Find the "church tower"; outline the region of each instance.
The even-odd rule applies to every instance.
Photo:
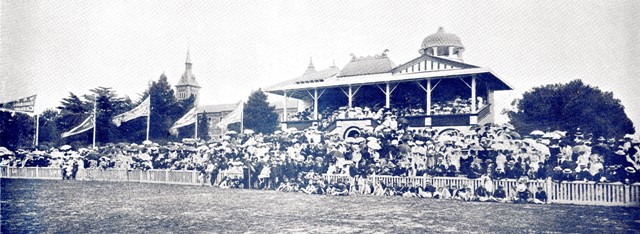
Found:
[[[197,105],[199,101],[199,89],[201,88],[195,78],[192,72],[192,63],[190,57],[190,53],[191,52],[187,51],[187,56],[185,64],[186,66],[185,71],[180,80],[175,86],[176,88],[176,96],[177,100],[181,100],[188,99],[191,95],[195,95],[195,104]]]

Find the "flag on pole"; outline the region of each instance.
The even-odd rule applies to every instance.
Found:
[[[12,112],[33,113],[34,113],[34,111],[36,95],[32,95],[32,96],[25,97],[20,99],[11,101],[4,103],[0,103],[0,110]]]
[[[178,135],[178,133],[177,129],[188,125],[196,123],[195,122],[195,118],[197,111],[197,107],[195,107],[186,113],[186,114],[173,124],[173,125],[169,130],[172,135]]]
[[[240,103],[236,109],[219,122],[216,126],[221,129],[227,129],[227,125],[232,124],[230,123],[241,122],[242,124],[243,112],[243,104],[241,101]]]
[[[67,132],[63,133],[62,136],[64,138],[74,135],[82,133],[94,128],[94,120],[95,122],[94,114],[92,114],[84,120],[81,124],[76,127],[72,129]]]
[[[150,107],[150,100],[151,99],[147,98],[139,105],[133,109],[129,111],[113,117],[112,121],[115,125],[119,127],[120,126],[122,122],[126,122],[136,118],[149,115],[150,110],[149,105]]]

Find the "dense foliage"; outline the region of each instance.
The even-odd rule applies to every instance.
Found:
[[[133,103],[129,97],[119,97],[115,91],[106,87],[98,87],[90,90],[90,94],[79,96],[73,93],[63,99],[58,107],[54,109],[49,109],[40,114],[39,121],[40,126],[39,143],[43,148],[65,144],[70,144],[74,146],[86,146],[91,144],[93,131],[89,131],[62,139],[61,134],[77,126],[94,112],[94,102],[96,106],[96,143],[99,145],[111,142],[143,142],[146,137],[146,131],[147,117],[141,117],[123,123],[118,127],[112,123],[113,117],[128,111],[139,105],[150,95],[151,103],[150,141],[174,141],[178,139],[170,135],[168,131],[172,124],[194,106],[195,96],[178,102],[166,76],[162,75],[158,81],[151,82],[148,88],[137,102]],[[0,145],[12,149],[33,147],[35,128],[35,117],[20,113],[0,112]],[[199,116],[199,137],[204,139],[208,138],[208,124],[204,115]],[[194,126],[187,126],[180,130],[185,137],[193,137]]]
[[[278,124],[278,115],[275,111],[275,106],[270,106],[267,100],[267,96],[260,89],[251,93],[247,102],[244,106],[243,112],[244,118],[244,129],[251,129],[257,132],[264,133],[270,133],[274,132],[277,128]]]
[[[591,133],[595,136],[614,137],[621,137],[625,134],[631,134],[636,133],[632,122],[627,116],[619,99],[615,99],[612,92],[604,92],[596,87],[586,85],[580,80],[575,80],[565,84],[555,84],[537,87],[523,94],[523,98],[513,101],[515,109],[507,112],[511,124],[521,133],[527,134],[534,130],[553,130],[574,131],[578,128],[587,133]]]

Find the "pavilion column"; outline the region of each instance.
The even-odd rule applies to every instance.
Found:
[[[472,103],[471,109],[472,113],[476,113],[477,111],[477,105],[476,88],[476,76],[474,75],[472,75],[471,86],[471,93]]]
[[[387,81],[386,85],[386,89],[385,93],[386,97],[385,101],[386,99],[385,106],[386,108],[390,108],[390,99],[391,93],[390,89],[390,85]]]
[[[314,120],[318,120],[318,91],[316,87],[314,90],[313,100],[314,98]]]
[[[431,94],[432,90],[431,79],[428,79],[427,83],[426,94],[426,111],[427,115],[431,115],[431,103],[432,105]]]
[[[285,89],[283,92],[284,98],[284,102],[283,104],[284,108],[282,122],[286,122],[288,117],[288,112],[287,114],[288,108],[288,99],[287,92]]]
[[[348,107],[351,108],[352,108],[353,96],[353,94],[352,85],[349,85],[348,88]]]

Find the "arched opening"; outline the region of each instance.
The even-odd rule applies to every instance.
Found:
[[[343,139],[346,139],[348,137],[358,137],[361,133],[361,129],[358,127],[353,126],[346,129],[343,135]]]

